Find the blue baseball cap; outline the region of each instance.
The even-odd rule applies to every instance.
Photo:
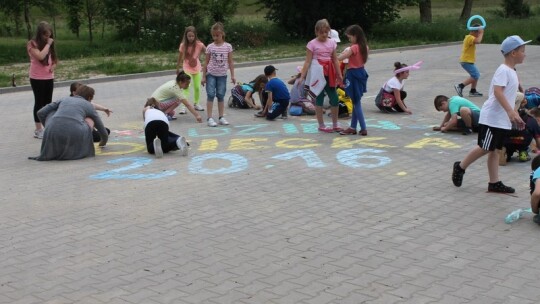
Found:
[[[512,35],[514,36],[509,36],[502,42],[501,47],[501,51],[503,55],[505,55],[509,53],[519,47],[529,43],[533,40],[525,41],[518,35]]]

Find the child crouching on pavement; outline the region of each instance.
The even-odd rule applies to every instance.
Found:
[[[436,131],[446,132],[451,131],[462,131],[462,135],[467,135],[478,131],[478,125],[480,114],[480,108],[470,101],[462,97],[454,96],[449,98],[443,95],[437,95],[434,100],[434,105],[437,111],[441,111],[446,113],[444,118],[439,127],[434,127],[433,130]]]
[[[277,70],[274,66],[270,65],[264,68],[264,74],[269,78],[268,82],[265,87],[265,90],[268,94],[268,98],[264,108],[260,113],[255,114],[256,116],[261,117],[266,116],[266,120],[273,120],[281,115],[285,118],[290,99],[290,95],[288,89],[286,85],[281,79],[277,78],[276,72]]]
[[[168,153],[169,151],[180,150],[182,156],[187,156],[188,152],[188,144],[183,136],[180,136],[169,131],[169,121],[165,113],[159,110],[159,102],[153,97],[148,99],[143,109],[144,129],[146,145],[148,153],[155,154],[156,158],[162,158],[164,153]]]

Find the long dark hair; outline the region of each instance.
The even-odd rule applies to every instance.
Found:
[[[182,40],[182,42],[184,50],[184,58],[187,58],[188,52],[188,46],[189,48],[190,46],[192,54],[194,51],[196,46],[198,41],[199,41],[197,34],[196,28],[193,26],[189,26],[185,28],[184,34]],[[189,41],[187,35],[190,31],[191,32],[193,33],[195,37],[192,45]]]
[[[45,22],[46,21],[41,21],[37,27],[36,34],[33,40],[37,46],[40,51],[46,46],[47,40],[43,37],[46,32],[50,32],[50,38],[54,38],[54,34],[52,28],[49,23]],[[44,59],[39,62],[45,66],[49,65],[49,55],[51,58],[53,63],[57,62],[56,52],[55,51],[54,42],[50,45],[49,52]]]
[[[364,63],[367,62],[368,58],[368,50],[367,39],[365,34],[363,30],[360,26],[355,24],[356,25],[352,25],[347,28],[345,33],[349,35],[354,36],[356,39],[356,44],[358,44]]]
[[[265,87],[261,88],[261,84],[266,84],[268,81],[267,75],[261,74],[258,76],[253,80],[248,83],[254,83],[254,86],[253,84],[254,91],[259,91]]]

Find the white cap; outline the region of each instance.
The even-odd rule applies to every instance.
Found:
[[[526,44],[531,42],[532,40],[527,41],[523,41],[521,37],[517,35],[512,35],[514,36],[509,36],[502,42],[501,47],[501,51],[503,55],[505,55],[509,53],[519,47]]]
[[[331,29],[329,33],[329,38],[333,39],[336,43],[342,42],[341,41],[339,37],[339,33],[336,30],[332,29]]]

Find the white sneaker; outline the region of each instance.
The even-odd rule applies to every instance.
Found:
[[[155,157],[158,158],[162,158],[163,156],[163,151],[161,145],[161,141],[160,139],[156,137],[153,142],[153,145],[155,153]]]
[[[43,128],[39,130],[35,130],[34,133],[34,138],[41,139],[43,139],[44,132],[44,128]]]
[[[185,137],[181,136],[177,139],[176,144],[179,149],[182,156],[187,156],[188,154],[188,148]]]
[[[204,111],[204,108],[198,104],[196,104],[195,106],[194,104],[194,109],[197,111]]]
[[[216,127],[217,125],[217,124],[213,118],[208,118],[207,123],[208,126],[211,127]]]
[[[229,123],[224,117],[220,117],[222,118],[219,118],[219,124],[222,125],[229,125]]]
[[[180,109],[179,110],[179,114],[186,114],[187,112],[186,107],[182,105]]]

